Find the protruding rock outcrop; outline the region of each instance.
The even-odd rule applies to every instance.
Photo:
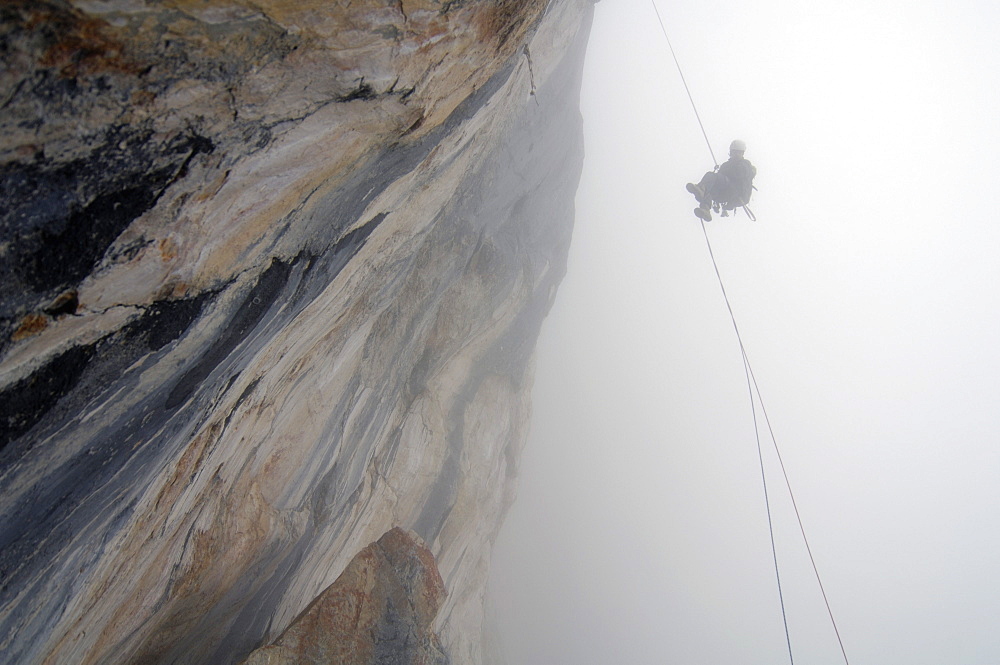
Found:
[[[452,663],[478,663],[490,546],[507,506],[528,420],[532,354],[538,330],[564,272],[582,153],[578,89],[591,6],[584,0],[243,1],[15,0],[0,7],[0,395],[0,661],[24,663],[233,663],[282,634],[304,607],[344,571],[354,554],[395,526],[415,531],[433,552],[448,592],[433,627]]]
[[[371,663],[392,663],[400,665],[447,665],[448,659],[431,627],[446,593],[431,552],[414,534],[395,528],[361,551],[348,565],[340,577],[317,598],[272,644],[254,651],[242,665],[367,665]]]

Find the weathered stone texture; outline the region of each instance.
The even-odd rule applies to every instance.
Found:
[[[430,551],[414,534],[395,528],[357,554],[344,571],[272,644],[254,651],[242,665],[365,665],[372,662],[390,665],[447,665],[448,661],[431,626],[446,594],[445,588]]]
[[[11,0],[0,9],[0,364],[0,663],[233,663],[282,634],[307,605],[344,572],[354,554],[397,526],[414,531],[431,548],[448,592],[431,626],[452,663],[477,663],[491,543],[513,494],[512,481],[527,428],[532,353],[538,330],[564,272],[582,151],[577,89],[591,7],[582,0],[431,1]]]

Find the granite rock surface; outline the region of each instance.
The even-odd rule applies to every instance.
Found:
[[[528,427],[533,344],[565,269],[582,149],[577,90],[592,7],[584,0],[320,2],[316,0],[9,0],[0,9],[0,474],[0,663],[236,663],[278,638],[367,545],[399,525],[427,542],[447,591],[431,627],[451,663],[480,663],[485,586],[491,543],[512,497],[518,457]]]

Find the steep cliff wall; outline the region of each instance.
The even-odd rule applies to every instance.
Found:
[[[0,443],[0,661],[24,663],[232,663],[276,639],[364,548],[398,525],[427,542],[447,591],[432,627],[452,663],[480,662],[483,596],[492,540],[512,495],[511,484],[527,425],[533,342],[564,270],[582,150],[576,99],[591,8],[584,0],[295,2],[271,1],[18,0],[3,5],[0,83]]]

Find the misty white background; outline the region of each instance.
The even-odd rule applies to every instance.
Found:
[[[718,159],[724,160],[730,139],[742,138],[758,171],[754,224],[742,216],[710,222],[707,228],[851,665],[1000,665],[1000,92],[1000,10],[993,2],[658,1],[659,7]],[[747,386],[738,346],[686,184],[714,166],[649,0],[605,0],[597,5],[583,88],[586,154],[569,269],[539,343],[532,433],[523,457],[519,497],[497,544],[491,587],[510,665],[579,665],[594,664],[771,665],[788,662]],[[844,662],[805,552],[768,438],[764,455],[795,662],[823,665]]]

